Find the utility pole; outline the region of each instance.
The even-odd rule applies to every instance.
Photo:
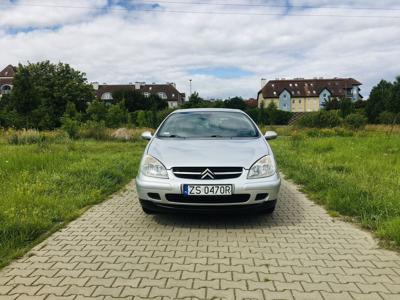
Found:
[[[190,87],[190,91],[189,98],[192,94],[192,79],[189,79]]]

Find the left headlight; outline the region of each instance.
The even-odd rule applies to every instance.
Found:
[[[164,165],[159,161],[153,157],[149,155],[147,155],[143,158],[141,166],[141,172],[145,175],[150,177],[163,178],[168,178],[168,174],[166,169]]]
[[[263,157],[254,163],[250,169],[248,175],[248,179],[252,179],[268,177],[273,175],[276,171],[276,168],[275,163],[272,157],[268,155]]]

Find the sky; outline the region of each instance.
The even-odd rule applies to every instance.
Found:
[[[7,65],[48,60],[55,63],[64,62],[85,73],[90,82],[123,84],[138,81],[152,83],[175,82],[180,91],[189,94],[189,80],[192,79],[192,91],[197,91],[206,99],[240,96],[244,98],[255,98],[261,86],[261,78],[272,80],[277,78],[352,77],[362,82],[361,93],[367,99],[371,88],[382,79],[393,81],[400,73],[400,0],[319,0],[158,0],[0,0],[0,70]]]

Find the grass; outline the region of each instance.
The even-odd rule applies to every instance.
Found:
[[[376,231],[377,235],[396,247],[400,247],[400,134],[389,135],[382,131],[371,130],[352,133],[337,131],[336,136],[333,131],[324,131],[320,134],[316,134],[316,130],[295,132],[291,135],[282,137],[271,143],[281,169],[287,176],[303,186],[304,191],[308,193],[312,199],[326,207],[334,217],[337,213],[355,218],[365,227]]]
[[[66,139],[55,143],[19,144],[9,144],[3,137],[0,141],[0,267],[5,265],[12,259],[23,254],[44,236],[77,217],[89,206],[98,203],[128,183],[136,174],[141,154],[145,146],[144,142],[128,143],[107,141],[103,142],[86,140],[72,141]]]

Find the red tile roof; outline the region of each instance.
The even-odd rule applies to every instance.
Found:
[[[333,97],[340,97],[346,95],[346,89],[350,89],[354,86],[358,86],[362,83],[352,78],[335,78],[331,79],[298,79],[278,80],[274,80],[268,81],[266,85],[260,90],[258,94],[262,93],[263,98],[278,98],[282,91],[286,90],[290,93],[292,97],[318,97],[321,92],[325,89],[329,90]]]

